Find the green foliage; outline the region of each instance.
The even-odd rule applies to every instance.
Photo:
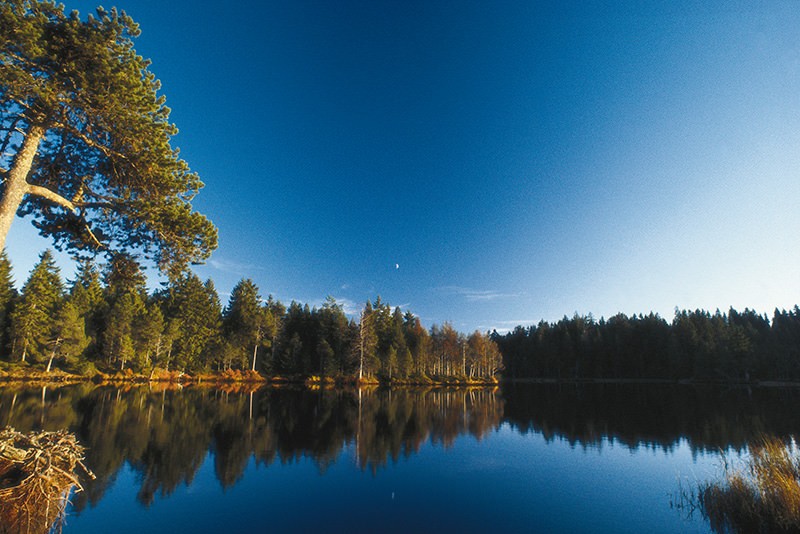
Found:
[[[76,308],[81,316],[87,316],[100,307],[103,300],[103,290],[100,280],[99,274],[95,265],[87,260],[79,262],[75,280],[74,280],[69,291],[69,299]]]
[[[118,365],[120,370],[124,370],[127,362],[133,359],[135,355],[134,344],[134,323],[144,311],[144,304],[137,293],[125,293],[115,300],[111,305],[106,317],[106,322],[103,334],[103,352],[108,365]]]
[[[126,294],[136,294],[143,298],[146,296],[146,278],[139,263],[130,255],[126,253],[118,253],[113,256],[111,260],[107,265],[104,275],[105,287],[105,296],[106,300],[112,301]]]
[[[749,309],[740,312],[731,308],[728,313],[677,310],[671,324],[655,314],[628,317],[622,314],[597,322],[591,316],[566,318],[556,323],[543,322],[528,328],[518,327],[502,337],[495,333],[492,337],[500,345],[507,372],[511,377],[560,378],[690,379],[704,381],[800,380],[800,309],[796,306],[792,311],[775,311],[772,320]]]
[[[5,250],[0,251],[0,355],[5,356],[10,349],[9,331],[10,329],[12,312],[17,299],[17,293],[14,287],[11,271],[11,264],[9,259]]]
[[[19,303],[15,308],[11,318],[14,349],[14,355],[22,361],[27,361],[29,357],[34,361],[42,361],[47,353],[47,346],[51,339],[50,323],[62,301],[64,290],[63,283],[51,252],[47,250],[40,255],[40,260],[34,268],[22,289]]]
[[[6,136],[0,141],[0,167],[7,168],[0,195],[0,246],[4,241],[13,213],[30,216],[41,233],[54,239],[56,246],[82,253],[95,253],[100,249],[110,251],[138,251],[175,276],[190,262],[205,260],[217,245],[216,228],[203,216],[191,210],[191,201],[203,184],[169,143],[178,130],[169,120],[170,113],[156,77],[149,71],[150,62],[137,54],[132,41],[140,34],[137,24],[122,11],[97,9],[97,14],[81,20],[76,12],[65,14],[62,5],[40,0],[12,0],[0,4],[0,123]]]
[[[223,328],[225,335],[232,346],[231,359],[223,358],[223,367],[230,368],[234,362],[239,369],[248,369],[248,359],[261,345],[266,338],[270,324],[268,318],[269,310],[261,305],[261,299],[256,285],[249,279],[243,279],[233,288],[229,303],[223,314]]]
[[[90,262],[81,263],[66,300],[62,281],[50,252],[46,250],[17,298],[10,277],[10,262],[0,255],[0,313],[4,298],[10,311],[8,335],[14,352],[9,359],[42,365],[54,355],[56,365],[78,369],[89,363],[104,371],[128,368],[145,373],[156,367],[181,371],[249,370],[255,358],[257,371],[299,377],[384,379],[406,381],[492,381],[500,371],[513,378],[600,379],[689,379],[707,381],[800,380],[800,307],[775,311],[772,320],[751,310],[708,313],[704,311],[677,311],[671,324],[655,314],[631,316],[620,314],[597,321],[590,315],[566,317],[557,322],[517,328],[505,335],[477,332],[464,336],[448,323],[425,329],[414,314],[393,309],[379,298],[366,302],[357,319],[348,319],[341,306],[330,296],[319,309],[292,302],[288,309],[271,297],[264,304],[253,281],[245,278],[236,285],[224,313],[212,281],[202,282],[193,274],[181,275],[150,296],[138,261],[128,254],[117,254],[104,266],[102,284],[96,268]]]
[[[327,340],[323,339],[317,344],[316,355],[319,360],[320,375],[329,376],[334,373],[334,358],[335,354],[333,349],[330,345]]]
[[[137,357],[138,353],[135,346],[135,338],[140,335],[136,330],[145,312],[146,289],[144,276],[138,263],[127,254],[121,253],[114,256],[106,267],[104,275],[105,283],[103,299],[104,308],[102,314],[103,319],[101,341],[102,355],[107,365],[123,370],[132,359],[138,364],[143,363]]]
[[[162,346],[164,341],[165,321],[163,314],[158,304],[154,301],[150,301],[145,306],[143,313],[139,314],[134,323],[132,337],[134,344],[136,365],[140,371],[149,368],[153,365],[157,365],[161,358]]]
[[[376,320],[377,316],[371,304],[368,300],[365,306],[361,313],[357,327],[354,331],[354,339],[353,348],[358,364],[358,378],[360,379],[365,376],[370,377],[378,370],[379,361],[376,352],[378,341],[378,337],[376,331]]]
[[[68,299],[60,308],[54,320],[52,337],[53,341],[53,355],[64,360],[64,364],[74,368],[83,355],[91,340],[85,333],[85,321],[79,309]]]
[[[188,274],[177,280],[170,288],[165,304],[165,315],[172,324],[181,326],[177,329],[172,354],[172,363],[176,369],[208,369],[212,358],[221,341],[221,306],[215,288],[210,280],[203,284],[195,274]]]
[[[412,357],[411,352],[408,347],[404,347],[398,356],[397,365],[397,372],[396,374],[398,378],[405,378],[409,377],[412,371],[413,365],[413,361]]]

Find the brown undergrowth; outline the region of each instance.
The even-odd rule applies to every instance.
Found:
[[[75,471],[79,465],[88,476],[94,476],[83,464],[83,448],[77,441],[75,436],[67,431],[19,433],[12,428],[5,428],[0,433],[0,534],[44,534],[60,527],[71,490],[81,491],[82,487]]]

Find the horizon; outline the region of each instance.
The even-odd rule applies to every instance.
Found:
[[[180,132],[172,141],[206,185],[192,204],[219,227],[221,245],[206,264],[193,269],[202,279],[213,278],[223,304],[237,280],[251,277],[264,296],[320,306],[328,294],[352,311],[377,296],[418,316],[426,326],[448,322],[461,331],[505,331],[577,314],[604,317],[656,313],[667,320],[676,310],[748,308],[767,315],[800,303],[800,65],[800,6],[789,1],[762,5],[684,2],[660,6],[509,2],[490,6],[477,3],[265,3],[237,10],[206,3],[121,1],[116,5],[132,16],[143,32],[133,43],[139,55],[149,58]],[[53,247],[27,221],[15,220],[6,245],[19,289],[42,249]],[[82,19],[98,5],[91,1],[66,1],[66,10],[79,9]],[[64,254],[56,253],[64,279],[75,269]],[[159,284],[154,269],[147,270],[151,290]]]

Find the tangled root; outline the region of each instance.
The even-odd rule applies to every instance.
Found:
[[[0,430],[0,534],[45,534],[54,529],[60,529],[70,492],[75,487],[77,492],[83,489],[75,473],[76,466],[80,466],[89,477],[95,477],[83,463],[83,449],[74,435],[66,431],[20,433],[11,428]]]

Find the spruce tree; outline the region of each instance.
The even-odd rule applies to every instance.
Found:
[[[96,267],[91,261],[85,260],[78,263],[76,276],[71,285],[67,299],[74,307],[84,323],[84,331],[89,340],[84,356],[88,358],[94,358],[98,347],[97,347],[104,320],[103,314],[107,310],[104,299],[103,288],[100,282],[100,276]]]
[[[165,324],[164,317],[158,305],[155,301],[150,301],[146,305],[143,313],[138,316],[135,322],[134,329],[134,343],[136,355],[136,363],[140,370],[156,366],[160,361],[163,349]]]
[[[5,250],[0,251],[0,354],[4,357],[10,353],[10,339],[11,315],[17,298],[17,293],[13,283],[11,263]]]
[[[223,319],[223,327],[227,341],[233,346],[236,355],[235,359],[241,368],[247,368],[248,356],[252,357],[251,369],[255,370],[257,356],[259,347],[264,336],[266,319],[265,311],[261,304],[257,286],[249,279],[243,279],[233,288],[229,303],[224,312]]]
[[[127,363],[136,357],[134,342],[135,332],[134,327],[145,308],[146,290],[146,280],[139,264],[131,255],[121,253],[114,256],[105,271],[104,305],[102,339],[102,351],[108,365],[118,366],[120,370],[124,370]]]
[[[177,279],[169,289],[165,304],[166,314],[168,324],[179,325],[171,354],[172,365],[179,369],[205,369],[209,367],[209,358],[220,344],[221,326],[221,308],[218,296],[213,284],[209,279],[204,285],[195,274],[189,273]]]
[[[47,370],[49,371],[55,358],[62,358],[69,370],[78,370],[84,359],[84,353],[90,342],[90,338],[86,336],[84,319],[79,310],[71,301],[67,300],[59,309],[55,318],[51,338],[52,348],[48,362]]]
[[[33,269],[22,289],[19,303],[12,314],[12,336],[15,354],[22,362],[27,361],[29,357],[34,361],[42,361],[46,353],[51,333],[50,323],[61,303],[63,298],[64,288],[60,274],[50,250],[46,250],[40,255],[40,260]]]
[[[103,351],[109,365],[119,365],[119,370],[124,370],[127,363],[135,357],[133,338],[135,334],[133,328],[135,322],[144,310],[144,305],[139,295],[135,293],[126,293],[115,300],[107,313],[103,338]]]
[[[103,290],[100,280],[100,276],[96,267],[91,261],[87,260],[79,261],[75,279],[71,285],[69,292],[69,298],[73,305],[81,316],[88,317],[95,313],[101,307],[103,299]]]

